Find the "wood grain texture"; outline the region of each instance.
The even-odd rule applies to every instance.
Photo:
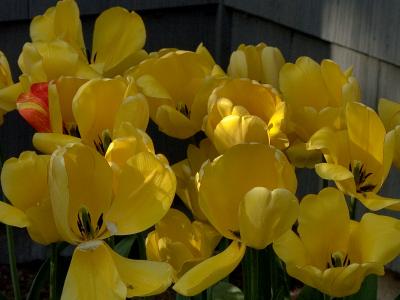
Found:
[[[256,44],[263,42],[271,46],[278,47],[286,58],[290,57],[291,36],[292,32],[288,29],[271,22],[236,11],[232,11],[232,16],[231,51],[236,50],[239,45],[243,43],[246,44]]]
[[[29,10],[28,1],[26,0],[1,0],[0,3],[0,22],[8,21],[21,20],[25,20],[29,18]]]
[[[379,82],[378,85],[378,97],[382,97],[387,98],[394,101],[400,102],[400,67],[395,66],[384,62],[380,62]]]
[[[398,30],[390,30],[400,26],[400,2],[395,0],[355,0],[351,1],[343,0],[284,0],[280,1],[268,0],[263,1],[253,0],[244,1],[238,0],[225,0],[226,5],[233,8],[265,19],[270,20],[291,28],[314,36],[318,38],[354,49],[358,51],[381,59],[385,61],[400,65],[400,53],[397,49],[400,45],[400,35]]]

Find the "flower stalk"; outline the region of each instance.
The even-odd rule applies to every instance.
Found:
[[[57,279],[58,259],[58,254],[57,243],[53,243],[51,246],[50,270],[50,286],[49,293],[50,291],[49,299],[52,300],[56,300],[57,298]]]

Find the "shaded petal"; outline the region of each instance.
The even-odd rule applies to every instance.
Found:
[[[65,146],[71,143],[80,143],[82,139],[73,136],[56,133],[35,133],[32,139],[32,142],[35,148],[39,151],[46,154],[52,154],[57,148]]]
[[[2,202],[0,202],[0,222],[12,226],[20,227],[21,228],[29,226],[29,222],[28,218],[25,213],[21,210],[6,203]]]
[[[50,197],[52,204],[55,221],[60,234],[65,240],[71,243],[75,243],[83,238],[77,224],[78,219],[77,217],[81,208],[85,208],[90,214],[93,229],[97,227],[98,221],[109,208],[111,204],[112,196],[112,171],[106,160],[92,148],[76,143],[57,149],[53,154],[50,163],[49,177]]]
[[[349,247],[349,253],[359,259],[360,262],[374,262],[383,266],[391,261],[399,255],[400,251],[400,220],[386,216],[381,216],[370,213],[363,214],[363,216],[359,224],[351,235],[351,241]]]
[[[117,112],[115,119],[114,128],[119,128],[122,123],[126,122],[131,123],[135,127],[144,131],[146,130],[149,120],[149,109],[147,101],[145,97],[141,94],[136,94],[136,95],[125,98]]]
[[[122,281],[124,282],[127,288],[127,297],[143,296],[147,296],[159,294],[165,291],[172,283],[172,276],[173,270],[169,264],[162,262],[156,262],[144,260],[132,260],[121,256],[110,249],[109,250]]]
[[[300,214],[298,219],[299,223],[298,231],[301,239],[309,255],[313,262],[312,264],[322,270],[326,269],[326,264],[331,254],[340,251],[346,253],[349,236],[350,226],[350,220],[347,205],[343,193],[334,188],[325,188],[317,195],[310,194],[303,198],[300,204]]]
[[[242,259],[245,253],[246,246],[238,241],[233,241],[227,249],[220,253],[212,257],[205,260],[185,273],[176,283],[173,287],[174,290],[183,295],[188,296],[193,296],[203,291],[228,275],[236,268]]]
[[[388,209],[396,211],[400,211],[400,199],[386,197],[380,196],[375,193],[371,192],[367,192],[362,194],[358,192],[355,196],[357,199],[361,201],[363,205],[364,205],[369,209],[375,211],[380,210],[385,208]]]
[[[299,266],[301,267],[307,264],[308,260],[306,250],[301,240],[293,231],[289,230],[282,235],[276,240],[273,243],[273,248],[275,252],[279,257],[279,258],[283,260],[288,267],[293,266]]]
[[[199,195],[200,207],[211,223],[218,231],[226,237],[233,239],[237,238],[234,233],[239,231],[239,222],[238,215],[239,205],[246,193],[251,189],[255,187],[265,187],[270,190],[277,188],[285,188],[294,193],[297,186],[297,181],[293,169],[282,152],[273,147],[261,144],[240,144],[231,148],[211,163],[205,164],[203,168],[199,171]]]
[[[290,192],[284,189],[275,189],[271,191],[263,187],[255,187],[246,193],[239,207],[240,231],[240,235],[241,239],[247,246],[258,249],[263,249],[270,244],[284,233],[290,229],[297,219],[299,207],[297,198]]]
[[[165,133],[170,136],[182,139],[185,139],[190,137],[200,130],[200,128],[196,128],[195,124],[188,118],[173,107],[169,105],[162,105],[158,107],[155,118],[155,121],[159,127],[159,130]]]
[[[111,133],[114,127],[115,118],[123,100],[125,91],[127,86],[122,79],[94,79],[89,81],[80,87],[73,100],[72,107],[73,113],[83,141],[89,145],[93,145],[94,140],[97,142],[102,135],[103,131],[108,129]]]
[[[289,161],[295,166],[299,168],[314,168],[316,164],[320,163],[322,159],[322,153],[318,150],[307,150],[306,143],[300,143],[291,144],[285,152],[288,157]]]
[[[61,298],[63,300],[83,300],[102,299],[119,300],[126,299],[127,293],[127,288],[120,275],[111,250],[101,241],[92,241],[91,247],[84,248],[84,243],[75,249],[65,281]]]
[[[133,11],[131,12],[121,7],[113,7],[102,12],[100,16],[96,20],[94,29],[91,62],[102,66],[103,73],[110,77],[118,74],[108,74],[109,70],[116,67],[120,63],[124,61],[128,57],[143,47],[146,39],[146,35],[144,23],[139,15]]]
[[[340,165],[338,165],[327,163],[320,163],[315,165],[315,170],[316,172],[321,178],[330,180],[339,181],[355,178],[352,172],[348,169]]]
[[[387,131],[394,129],[396,126],[400,124],[400,104],[394,101],[388,100],[390,99],[380,98],[378,104],[378,110],[379,116],[383,123]]]
[[[115,194],[115,199],[109,211],[105,216],[106,223],[112,226],[116,230],[115,234],[123,235],[140,232],[150,227],[159,221],[167,212],[170,207],[175,194],[176,184],[176,180],[173,171],[166,162],[166,159],[162,156],[147,152],[142,152],[128,160],[119,177],[118,185]]]

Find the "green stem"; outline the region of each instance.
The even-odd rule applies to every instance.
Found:
[[[50,293],[49,299],[52,300],[56,300],[57,298],[57,276],[58,258],[58,254],[57,245],[58,244],[54,243],[51,246],[51,250],[50,269],[50,289],[49,293]]]
[[[21,300],[21,295],[19,283],[19,279],[17,270],[16,261],[15,250],[14,239],[13,230],[11,226],[6,225],[6,231],[7,241],[9,260],[10,270],[13,288],[13,291],[15,300]]]
[[[269,251],[265,250],[256,250],[251,248],[247,248],[245,256],[243,262],[243,275],[244,293],[245,299],[260,300],[266,300],[271,299],[271,284],[270,279],[268,275],[271,273],[270,268],[271,268],[269,256]]]

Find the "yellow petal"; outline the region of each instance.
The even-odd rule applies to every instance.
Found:
[[[104,11],[96,20],[93,36],[93,42],[91,62],[102,66],[103,72],[106,76],[114,76],[117,74],[106,74],[110,69],[114,68],[125,59],[143,47],[146,39],[146,34],[144,24],[140,16],[134,12],[130,12],[121,7],[114,7]]]
[[[183,295],[188,296],[196,295],[219,281],[231,273],[235,269],[242,259],[244,255],[246,247],[245,245],[234,240],[227,249],[220,253],[210,258],[205,260],[184,274],[176,283],[173,287],[174,290]]]
[[[275,241],[273,243],[273,248],[275,252],[279,257],[279,258],[283,260],[287,266],[295,265],[296,266],[305,266],[308,260],[306,250],[301,240],[293,231],[290,230],[286,232]]]
[[[170,136],[182,139],[188,138],[192,136],[201,129],[200,128],[196,128],[194,123],[184,115],[171,106],[167,105],[162,105],[158,107],[157,112],[155,117],[155,121],[159,127],[160,130]]]
[[[13,82],[11,72],[9,66],[8,61],[6,57],[2,51],[0,51],[0,90],[4,88],[13,84]]]
[[[12,110],[16,108],[16,100],[21,93],[23,92],[22,90],[22,86],[19,82],[15,84],[11,85],[4,88],[0,89],[0,109],[1,109],[7,112]]]
[[[380,98],[378,104],[378,110],[379,116],[381,119],[387,131],[391,130],[395,127],[400,124],[400,104],[396,102],[384,98]]]
[[[146,130],[149,120],[149,109],[147,101],[145,97],[141,94],[137,94],[134,96],[130,96],[124,99],[120,107],[117,112],[115,119],[114,128],[119,128],[122,123],[126,122],[130,123],[135,127],[144,131]]]
[[[300,143],[291,144],[285,152],[288,157],[289,161],[295,166],[299,168],[314,168],[316,164],[320,163],[322,159],[322,153],[318,150],[307,150],[306,144],[299,142]]]
[[[236,239],[235,232],[239,232],[239,224],[238,215],[239,205],[246,193],[251,189],[255,187],[265,187],[270,190],[277,188],[285,188],[294,193],[297,187],[297,183],[293,168],[289,163],[283,153],[275,148],[261,144],[240,144],[231,148],[218,158],[211,163],[206,164],[199,172],[200,187],[199,192],[200,206],[212,225],[224,236],[232,239]]]
[[[83,207],[90,215],[93,228],[96,228],[99,220],[107,211],[111,205],[112,195],[112,171],[106,160],[97,152],[93,149],[79,143],[75,143],[58,149],[53,153],[50,163],[49,177],[50,197],[52,204],[55,222],[61,236],[67,241],[71,243],[75,243],[86,238],[82,236],[77,224],[79,212]]]
[[[360,103],[354,102],[347,103],[346,112],[347,128],[349,139],[349,143],[351,155],[353,157],[368,165],[369,168],[373,169],[377,168],[377,164],[382,164],[383,160],[383,148],[386,131],[381,121],[375,112],[370,108]]]
[[[269,144],[268,129],[267,124],[263,120],[256,116],[247,115],[242,117],[240,116],[231,115],[224,118],[221,121],[216,127],[212,139],[215,146],[219,153],[223,153],[234,145],[253,142],[256,143]]]
[[[363,205],[364,205],[369,209],[375,211],[380,210],[385,208],[388,209],[396,211],[400,211],[400,199],[393,198],[380,196],[375,193],[371,192],[367,192],[362,194],[359,193],[355,195],[356,198],[361,201]]]
[[[65,146],[71,143],[80,143],[82,139],[73,136],[56,133],[35,133],[33,137],[32,142],[35,148],[39,151],[46,154],[51,154],[59,147]]]
[[[285,60],[281,52],[278,48],[266,46],[261,52],[261,59],[264,77],[262,81],[264,83],[270,84],[277,89],[279,86],[279,73],[282,67],[285,63]]]
[[[271,191],[263,187],[255,187],[246,193],[239,207],[240,229],[240,235],[241,239],[247,246],[258,249],[263,249],[270,244],[284,233],[290,229],[297,219],[299,206],[297,199],[292,193],[284,189],[275,189]]]
[[[228,67],[228,73],[231,77],[236,78],[249,78],[248,73],[246,56],[244,52],[239,50],[232,52],[230,59],[230,61]]]
[[[119,255],[110,249],[107,250],[110,251],[111,255],[122,281],[124,282],[127,288],[127,297],[146,296],[159,294],[165,291],[172,283],[172,269],[170,265],[166,263],[143,260],[134,260],[128,259]]]
[[[317,195],[310,194],[303,198],[300,204],[299,226],[298,231],[301,239],[309,255],[313,261],[312,264],[322,270],[326,269],[326,259],[333,253],[339,251],[346,253],[349,236],[350,226],[350,220],[347,205],[343,193],[334,188],[325,188]]]
[[[57,6],[49,8],[43,15],[36,16],[31,22],[30,29],[30,34],[32,41],[43,41],[48,42],[57,39],[61,39],[67,42],[84,55],[85,48],[83,39],[82,28],[79,16],[79,9],[75,1],[71,0],[58,1],[56,5]]]
[[[128,160],[120,175],[117,189],[115,199],[109,211],[105,216],[106,222],[116,229],[116,234],[130,234],[140,232],[150,227],[159,221],[167,212],[171,205],[175,193],[176,185],[176,179],[170,167],[165,162],[164,158],[148,152],[142,152]]]
[[[102,241],[92,241],[90,247],[86,247],[82,244],[75,249],[65,281],[61,299],[64,300],[92,300],[90,299],[119,300],[126,299],[127,295],[127,288],[123,281],[113,257],[112,252]]]
[[[19,158],[13,158],[9,159],[4,163],[1,175],[1,183],[4,194],[15,207],[25,212],[29,208],[35,206],[48,198],[47,171],[50,157],[46,155],[38,155],[31,151],[25,151],[20,154]]]
[[[21,210],[6,203],[2,202],[0,202],[0,221],[5,224],[12,226],[20,227],[21,228],[26,227],[29,225],[29,221],[25,213]]]
[[[332,100],[329,92],[328,91],[322,76],[320,66],[313,60],[307,57],[301,57],[297,59],[295,64],[287,63],[283,66],[280,72],[279,79],[280,88],[288,105],[295,108],[307,106],[313,107],[318,111],[327,106]]]
[[[108,129],[112,133],[116,116],[119,109],[124,98],[124,94],[126,89],[126,85],[124,81],[120,79],[93,79],[81,86],[75,95],[72,106],[74,116],[80,132],[83,141],[89,145],[93,145],[95,141],[97,142],[102,135],[103,131]]]
[[[330,180],[339,181],[350,179],[354,178],[353,173],[348,169],[340,165],[331,164],[327,163],[320,163],[315,165],[315,170],[316,172],[321,178]]]
[[[351,240],[349,247],[349,253],[354,252],[358,253],[358,258],[362,262],[374,262],[385,265],[397,257],[400,252],[400,220],[386,216],[381,216],[370,213],[363,214],[363,216],[359,224],[352,233]]]

